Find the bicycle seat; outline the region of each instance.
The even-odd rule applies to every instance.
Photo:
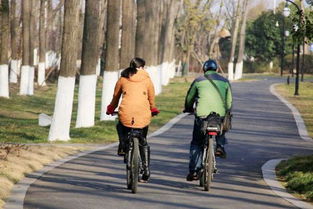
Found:
[[[142,137],[143,131],[143,129],[132,129],[130,132],[130,136],[133,137],[139,138]]]

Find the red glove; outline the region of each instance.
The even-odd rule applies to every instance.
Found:
[[[151,109],[151,113],[153,117],[154,116],[157,115],[161,112],[155,107]]]
[[[106,114],[108,115],[112,115],[114,113],[114,109],[115,109],[112,105],[108,105],[107,107]]]

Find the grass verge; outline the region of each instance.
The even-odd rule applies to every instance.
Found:
[[[313,82],[301,82],[300,85],[299,92],[300,96],[294,96],[294,85],[281,84],[277,86],[276,85],[276,89],[280,95],[281,95],[285,98],[297,108],[301,114],[302,117],[304,121],[310,137],[313,138],[313,86]]]
[[[285,186],[289,192],[291,192],[303,199],[309,201],[313,204],[313,155],[305,156],[295,157],[285,161],[282,161],[276,168],[276,172],[279,179],[283,181]]]
[[[3,208],[5,199],[9,196],[10,192],[14,185],[16,183],[22,179],[26,174],[33,172],[40,169],[45,165],[69,155],[85,150],[90,148],[90,147],[53,145],[49,146],[40,146],[42,145],[27,146],[27,145],[22,148],[18,148],[11,152],[6,156],[4,149],[0,149],[0,208]]]
[[[38,126],[38,116],[41,112],[51,116],[53,112],[56,89],[57,89],[55,84],[51,84],[47,87],[35,89],[35,96],[19,96],[14,86],[11,89],[11,95],[10,99],[0,98],[0,142],[29,143],[47,143],[49,127],[42,127]],[[95,126],[90,128],[75,128],[75,124],[77,113],[78,88],[76,88],[74,99],[70,136],[71,138],[70,143],[109,143],[117,140],[117,136],[115,128],[116,121],[100,121],[101,95],[102,81],[99,79],[96,96],[96,119]],[[176,78],[172,79],[169,85],[164,87],[162,94],[156,97],[156,103],[161,112],[157,117],[153,118],[151,125],[150,131],[154,131],[183,110],[184,98],[189,87],[192,77],[187,78]]]
[[[308,156],[301,156],[292,158],[286,161],[282,161],[276,168],[277,175],[289,192],[291,192],[303,199],[308,201],[313,202],[313,155]],[[300,87],[299,96],[294,96],[294,85],[290,85],[282,84],[277,86],[276,90],[299,110],[304,121],[309,134],[312,139],[313,135],[313,82],[306,82],[304,83],[300,83]]]

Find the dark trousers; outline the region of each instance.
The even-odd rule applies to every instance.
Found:
[[[197,172],[201,169],[203,154],[203,146],[205,138],[205,135],[201,132],[200,127],[201,129],[201,120],[199,117],[195,117],[193,131],[193,135],[192,140],[190,146],[190,154],[189,159],[190,157],[189,166],[189,172],[192,173]],[[221,134],[223,135],[216,136],[216,144],[219,145],[223,146],[228,143],[225,137],[225,133]]]
[[[124,146],[128,139],[128,135],[131,130],[131,128],[125,126],[120,122],[117,123],[116,127],[119,139],[120,144],[123,146]],[[147,145],[147,141],[146,139],[148,131],[148,126],[142,128],[143,132],[142,136],[144,137],[140,138],[139,143],[141,146],[145,146]]]

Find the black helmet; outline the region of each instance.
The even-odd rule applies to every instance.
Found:
[[[216,71],[218,67],[218,66],[215,60],[210,59],[206,61],[203,65],[203,71],[205,72],[210,70],[212,71]]]

